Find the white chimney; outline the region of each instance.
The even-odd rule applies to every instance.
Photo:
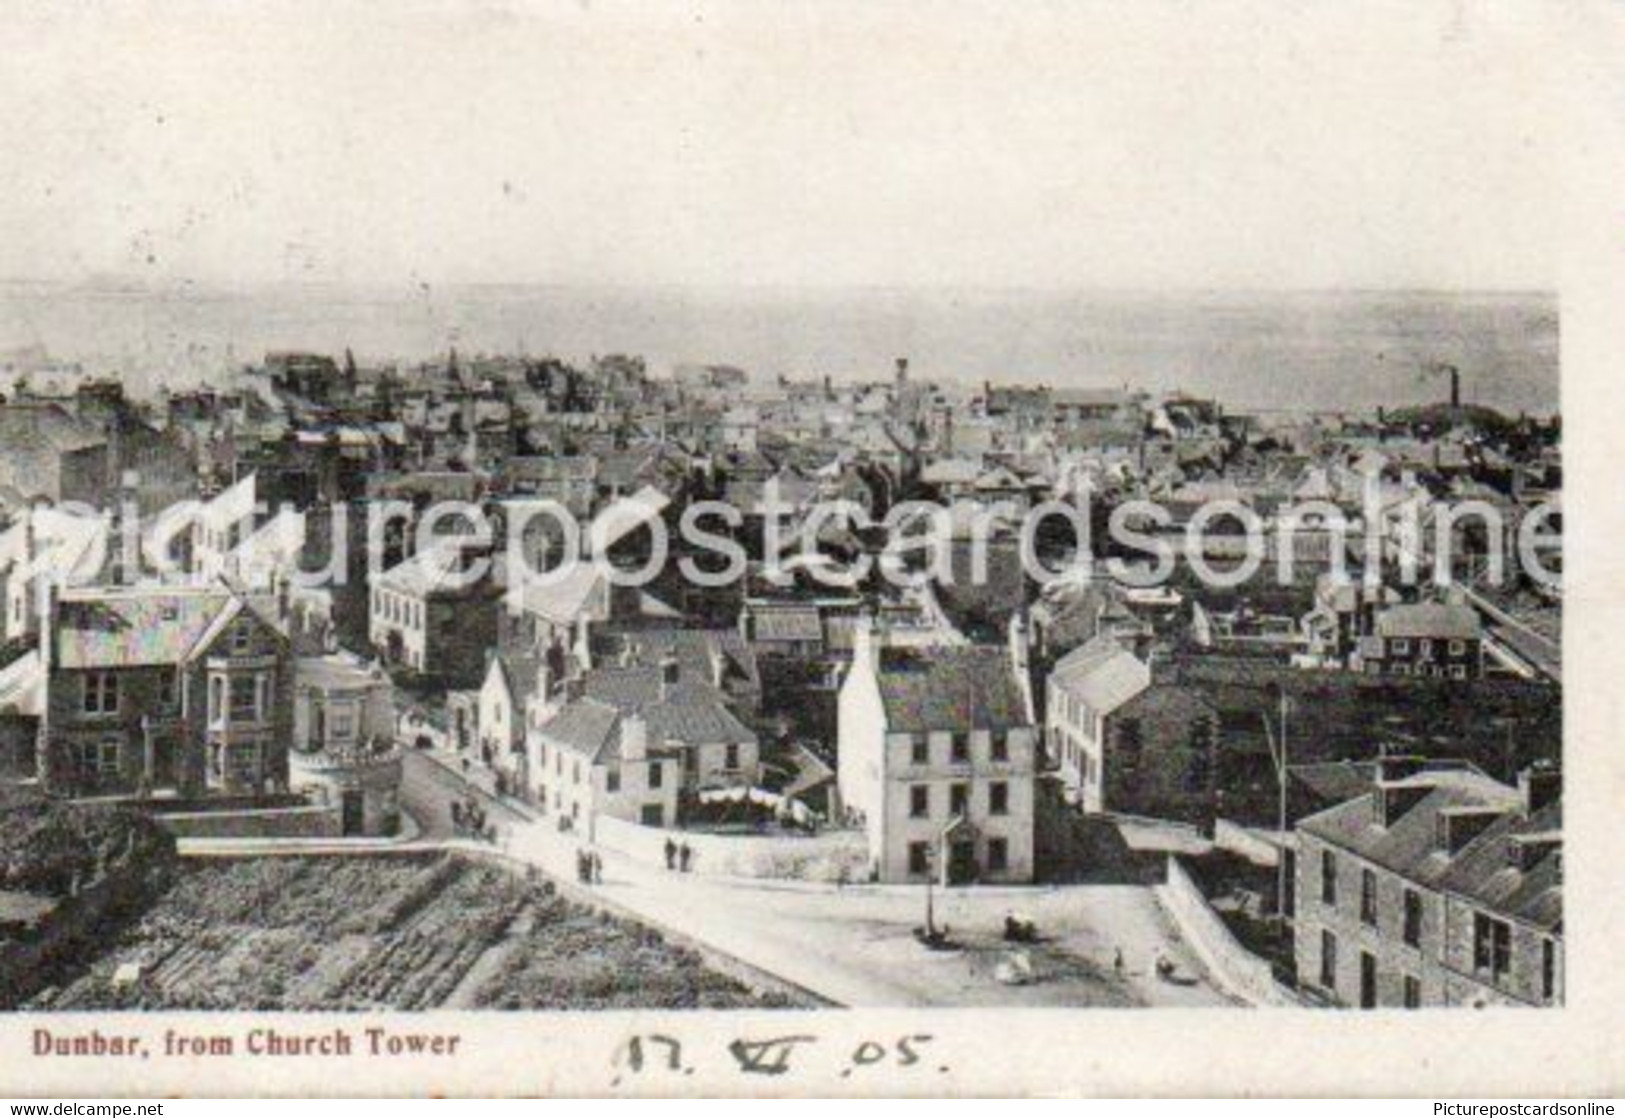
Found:
[[[856,619],[852,633],[853,671],[863,670],[873,673],[878,669],[878,660],[876,652],[876,637],[873,618],[865,613]]]
[[[640,714],[632,713],[621,717],[621,756],[624,761],[641,761],[647,759],[648,741],[648,730],[646,721]]]

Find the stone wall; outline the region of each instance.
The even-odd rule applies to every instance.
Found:
[[[157,822],[177,838],[316,838],[339,837],[342,831],[340,807],[335,804],[271,809],[247,809],[168,814],[157,817]]]
[[[1171,854],[1167,860],[1167,880],[1156,888],[1157,900],[1175,923],[1184,939],[1226,992],[1256,1006],[1293,1006],[1303,1004],[1296,995],[1275,981],[1269,963],[1241,946],[1212,909],[1177,857]]]

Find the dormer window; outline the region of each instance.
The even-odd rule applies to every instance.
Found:
[[[243,655],[248,653],[252,646],[252,630],[246,625],[237,625],[231,630],[230,644],[232,653],[236,655]]]

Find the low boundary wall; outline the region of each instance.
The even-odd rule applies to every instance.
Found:
[[[1305,1004],[1298,996],[1275,980],[1269,963],[1246,949],[1237,941],[1208,903],[1177,857],[1171,854],[1167,860],[1167,880],[1155,888],[1156,897],[1188,943],[1222,988],[1253,1006],[1264,1007],[1287,1007]]]

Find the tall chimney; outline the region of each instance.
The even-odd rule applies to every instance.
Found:
[[[1453,410],[1459,408],[1461,403],[1460,396],[1460,373],[1458,368],[1451,366],[1449,370],[1450,380],[1450,404]]]

